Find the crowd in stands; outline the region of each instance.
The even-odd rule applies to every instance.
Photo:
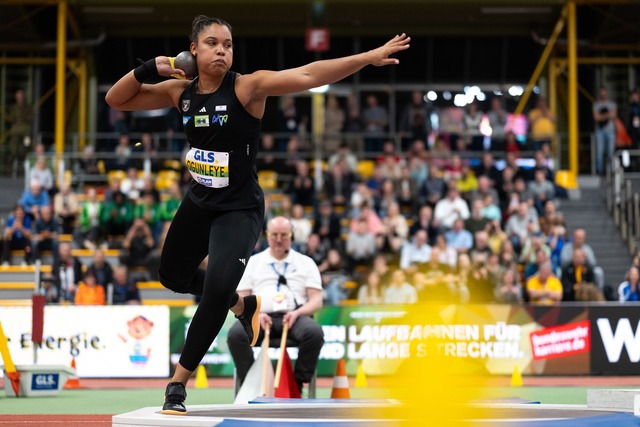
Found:
[[[309,161],[310,148],[300,131],[305,122],[289,98],[281,103],[278,133],[262,135],[257,172],[272,171],[278,176],[276,186],[267,190],[265,223],[277,214],[291,218],[294,228],[293,247],[313,258],[321,270],[326,305],[353,302],[360,304],[409,304],[419,302],[473,303],[520,303],[553,304],[566,301],[638,300],[640,256],[635,258],[627,279],[609,278],[609,283],[624,282],[613,290],[605,285],[604,274],[582,228],[568,230],[561,211],[561,200],[567,192],[556,184],[550,148],[556,125],[542,97],[528,115],[529,128],[524,141],[510,126],[509,115],[497,97],[485,113],[474,103],[459,113],[440,116],[439,129],[434,129],[429,106],[417,92],[402,112],[397,141],[385,138],[389,117],[374,95],[368,96],[362,112],[352,98],[343,109],[333,95],[328,95],[325,143],[330,147],[322,162],[322,185],[317,187],[316,162]],[[53,272],[42,279],[42,291],[50,302],[66,301],[78,304],[141,303],[136,280],[157,280],[157,265],[167,228],[180,202],[190,178],[182,169],[173,183],[159,191],[154,173],[162,169],[150,133],[141,138],[141,149],[153,160],[152,174],[143,174],[141,164],[130,157],[134,148],[124,129],[113,149],[117,155],[107,163],[107,169],[125,171],[124,177],[111,178],[106,187],[86,185],[77,190],[64,183],[57,188],[45,157],[38,154],[29,175],[30,183],[6,221],[2,242],[4,266],[12,262],[12,251],[21,250],[24,257],[21,263],[30,264],[50,252]],[[100,173],[91,146],[75,166],[78,173]],[[73,248],[90,249],[94,262],[86,266],[70,254]],[[103,255],[106,249],[120,250],[118,265],[110,265]],[[531,166],[524,167],[519,160],[524,150],[533,153]],[[266,248],[262,237],[254,250]],[[491,126],[491,132],[482,132],[482,126]],[[366,170],[361,167],[365,160],[370,167]]]

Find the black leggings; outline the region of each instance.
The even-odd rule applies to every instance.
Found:
[[[261,232],[263,221],[263,209],[238,210],[234,211],[210,211],[196,205],[187,194],[181,204],[170,226],[162,251],[159,270],[160,281],[167,288],[179,293],[187,293],[202,296],[188,330],[179,364],[191,372],[196,369],[223,325],[232,301],[238,301],[235,291]],[[200,269],[198,265],[209,255],[207,270]]]

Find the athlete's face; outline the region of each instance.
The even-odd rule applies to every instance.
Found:
[[[233,59],[233,45],[231,32],[227,26],[216,24],[212,24],[203,29],[198,36],[197,44],[191,43],[191,52],[196,56],[199,73],[206,72],[215,74],[221,71],[225,72],[230,69]]]

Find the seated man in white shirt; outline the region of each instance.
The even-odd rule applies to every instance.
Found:
[[[312,258],[291,249],[293,231],[290,219],[281,216],[272,218],[268,223],[266,233],[269,247],[250,258],[237,290],[240,297],[255,294],[261,297],[260,330],[257,345],[263,341],[265,326],[270,325],[270,338],[280,338],[283,331],[283,324],[287,323],[289,328],[287,340],[293,342],[299,349],[298,357],[295,363],[294,376],[298,387],[302,392],[303,383],[309,383],[315,372],[320,351],[324,343],[322,327],[312,318],[313,314],[322,307],[323,301],[321,278],[319,270]],[[239,321],[228,332],[228,345],[236,367],[238,381],[242,382],[254,360],[253,351],[249,344],[248,337]]]

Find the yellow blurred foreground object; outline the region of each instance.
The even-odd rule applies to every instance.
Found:
[[[449,306],[428,305],[428,307],[418,305],[407,308],[406,316],[401,319],[385,319],[384,322],[394,326],[399,330],[410,324],[409,342],[399,343],[409,345],[404,347],[402,362],[393,375],[388,375],[381,378],[386,398],[398,400],[402,404],[385,412],[385,419],[407,420],[410,426],[469,426],[469,420],[487,418],[486,409],[473,404],[486,397],[482,395],[488,383],[485,369],[477,358],[452,356],[451,340],[436,331],[444,329],[438,326],[446,326],[458,323],[454,310]]]
[[[199,365],[196,371],[195,386],[195,387],[200,389],[204,389],[208,388],[208,383],[206,371],[204,365]]]
[[[4,368],[7,376],[10,380],[11,384],[16,396],[20,395],[19,394],[20,384],[20,373],[17,371],[12,359],[8,345],[8,340],[0,322],[0,354],[2,358],[4,364]]]
[[[516,365],[514,368],[511,378],[510,386],[514,387],[520,387],[524,384],[523,383],[522,375],[518,366]]]
[[[358,366],[357,374],[356,375],[355,384],[354,384],[356,388],[366,388],[367,386],[367,381],[364,366],[361,362]]]

